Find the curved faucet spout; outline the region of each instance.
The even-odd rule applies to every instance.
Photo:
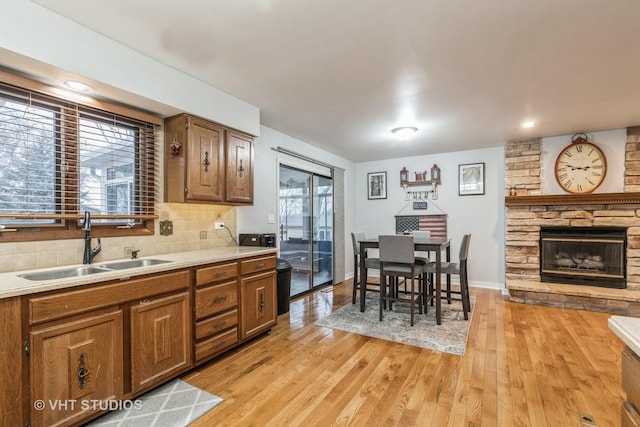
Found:
[[[83,223],[82,230],[86,231],[90,231],[91,229],[91,220],[90,213],[89,211],[85,211],[85,213]]]

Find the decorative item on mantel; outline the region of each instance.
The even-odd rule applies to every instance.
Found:
[[[427,171],[421,172],[415,172],[415,181],[409,181],[409,172],[404,166],[400,173],[400,183],[404,190],[405,194],[405,200],[409,201],[412,196],[414,200],[418,199],[427,198],[429,193],[432,193],[432,199],[437,201],[437,188],[441,183],[441,175],[439,167],[435,164],[434,164],[430,171],[430,180],[426,179],[427,175]],[[407,187],[420,186],[428,186],[428,185],[432,186],[432,190],[414,191],[409,191]]]

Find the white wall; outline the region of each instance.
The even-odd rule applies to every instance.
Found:
[[[416,171],[429,171],[435,162],[441,170],[442,182],[438,190],[438,199],[434,202],[429,195],[428,205],[434,204],[448,214],[448,234],[452,241],[452,260],[457,259],[462,236],[467,233],[472,233],[469,260],[469,278],[471,286],[477,286],[504,289],[504,146],[492,148],[394,159],[362,163],[357,163],[355,192],[356,208],[356,219],[353,228],[346,231],[363,231],[369,236],[395,233],[395,215],[407,204],[403,190],[400,186],[400,170],[404,167],[408,168],[412,181]],[[485,195],[458,196],[458,164],[485,162]],[[367,200],[367,173],[387,171],[387,199]]]
[[[618,129],[593,132],[587,134],[589,142],[593,143],[599,147],[605,155],[607,160],[607,173],[604,181],[593,193],[624,192],[624,169],[626,138],[626,129]],[[554,174],[555,162],[557,157],[564,148],[571,143],[572,135],[563,135],[551,137],[542,138],[541,151],[541,194],[566,194],[558,184]]]
[[[255,139],[254,200],[254,205],[249,207],[237,207],[237,215],[238,233],[277,233],[278,203],[278,168],[279,162],[303,169],[326,174],[326,169],[322,167],[272,150],[271,148],[282,147],[345,170],[345,226],[347,231],[352,228],[355,209],[355,201],[349,196],[355,193],[355,184],[353,178],[355,171],[355,163],[315,147],[265,126],[261,126],[261,136]],[[268,224],[268,214],[273,214],[277,220],[274,224]],[[350,235],[345,237],[345,245],[351,248]],[[348,252],[347,260],[352,259],[352,252]]]

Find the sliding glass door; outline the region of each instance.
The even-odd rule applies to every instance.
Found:
[[[333,178],[283,165],[280,165],[279,180],[280,257],[286,259],[292,266],[291,297],[309,291],[318,286],[333,282]]]

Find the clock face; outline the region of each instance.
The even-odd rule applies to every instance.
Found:
[[[556,159],[555,170],[555,176],[560,186],[565,190],[571,193],[589,193],[593,191],[601,184],[605,177],[606,173],[606,159],[602,151],[596,146],[590,143],[584,142],[578,142],[565,147]]]

